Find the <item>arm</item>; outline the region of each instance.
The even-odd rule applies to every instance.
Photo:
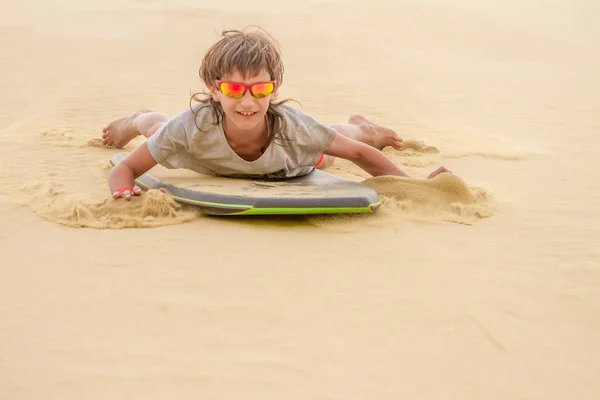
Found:
[[[388,158],[386,155],[379,150],[364,143],[348,138],[338,133],[329,147],[324,153],[328,155],[345,159],[351,161],[373,176],[388,175],[393,175],[407,177],[408,175]]]
[[[134,180],[156,165],[157,163],[148,150],[147,144],[143,143],[126,158],[111,170],[108,177],[109,187],[114,198],[124,197],[129,200],[132,195],[137,195],[141,194],[141,190],[138,186],[134,188]],[[133,188],[132,193],[127,194],[129,190],[119,194],[117,191],[123,188]]]

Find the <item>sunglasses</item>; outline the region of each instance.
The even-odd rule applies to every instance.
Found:
[[[236,99],[242,98],[248,89],[249,89],[253,97],[257,99],[268,97],[274,90],[276,81],[256,82],[257,83],[248,84],[237,82],[217,80],[216,83],[217,87],[225,96]]]

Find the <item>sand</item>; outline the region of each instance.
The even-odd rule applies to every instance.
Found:
[[[197,399],[482,399],[596,399],[600,397],[600,265],[599,236],[600,172],[596,155],[600,140],[600,8],[596,1],[456,1],[310,0],[229,2],[107,0],[103,1],[2,1],[0,40],[0,399]],[[173,115],[187,108],[190,93],[203,89],[196,74],[202,54],[224,28],[238,28],[254,24],[265,27],[281,41],[286,69],[282,96],[299,100],[304,111],[325,123],[341,122],[355,112],[396,130],[413,144],[404,152],[385,149],[413,178],[372,178],[348,162],[337,163],[328,171],[379,189],[385,204],[371,217],[209,218],[174,202],[166,195],[153,191],[128,204],[111,201],[106,183],[110,158],[117,150],[92,145],[109,121],[145,107]],[[422,178],[441,164],[455,173],[426,183]]]

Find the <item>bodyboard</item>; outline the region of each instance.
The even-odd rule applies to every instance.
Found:
[[[362,184],[316,169],[307,175],[283,180],[248,179],[221,177],[201,174],[185,169],[170,169],[157,165],[134,181],[145,190],[163,188],[178,202],[198,206],[203,213],[214,215],[257,215],[371,213],[379,207],[381,201],[376,191]],[[116,153],[109,162],[114,167],[128,155],[124,153]]]

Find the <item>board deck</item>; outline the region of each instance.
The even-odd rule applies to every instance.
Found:
[[[200,174],[186,169],[168,169],[158,165],[136,179],[136,183],[145,190],[163,188],[178,202],[198,206],[205,214],[218,215],[258,215],[291,214],[369,213],[376,210],[382,202],[374,190],[362,184],[339,177],[320,170],[315,170],[307,175],[300,177],[282,180],[244,179],[212,176]],[[116,153],[109,162],[114,166],[127,157],[126,153]]]

